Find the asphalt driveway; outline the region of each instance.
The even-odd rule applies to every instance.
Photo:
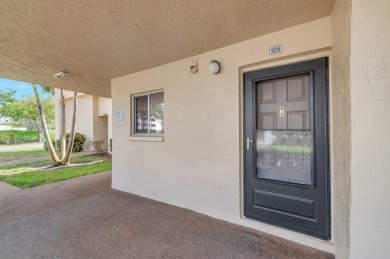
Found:
[[[333,256],[283,239],[211,218],[195,212],[110,189],[111,172],[104,172],[23,190],[10,189],[0,193],[0,258],[333,258]]]

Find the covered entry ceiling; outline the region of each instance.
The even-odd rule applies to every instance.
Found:
[[[275,0],[190,0],[186,1],[174,0],[162,0],[158,1],[148,0],[108,0],[104,1],[84,0],[53,1],[31,0],[3,0],[0,7],[0,77],[36,83],[108,97],[110,96],[110,79],[146,69],[222,47],[245,40],[328,16],[333,8],[334,0],[301,0],[297,1]],[[53,72],[65,70],[72,75],[64,79],[52,79]]]

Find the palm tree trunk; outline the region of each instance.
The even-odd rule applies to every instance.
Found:
[[[78,93],[76,92],[74,92],[73,109],[73,113],[71,129],[70,136],[68,144],[66,151],[65,157],[62,159],[61,164],[62,165],[64,165],[69,164],[70,160],[71,153],[73,149],[73,148],[75,133],[76,116],[77,114]]]
[[[61,150],[60,155],[62,161],[65,157],[66,149],[66,125],[65,106],[65,101],[64,96],[63,89],[60,90],[60,94],[61,100],[60,99],[61,111]]]
[[[42,136],[43,132],[40,126],[38,129],[38,139],[41,144],[42,141]]]
[[[36,102],[37,109],[41,125],[44,135],[47,146],[55,166],[61,165],[61,161],[59,160],[52,143],[51,140],[47,127],[47,125],[42,107],[40,101],[40,100],[35,83],[34,85],[33,83],[32,86]]]

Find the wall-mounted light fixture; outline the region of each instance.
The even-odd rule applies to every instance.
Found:
[[[58,78],[56,79],[60,78],[64,78],[69,76],[69,73],[64,71],[59,71],[61,72],[56,72],[53,74],[53,78]]]
[[[220,71],[220,62],[216,60],[211,60],[209,65],[209,69],[208,67],[210,73],[215,74],[219,73]]]

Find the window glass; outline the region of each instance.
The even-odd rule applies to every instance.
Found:
[[[164,131],[164,94],[163,92],[160,92],[156,93],[150,94],[150,101],[149,112],[150,110],[149,119],[149,133],[163,133]]]
[[[267,130],[265,131],[257,130],[256,150],[257,156],[257,178],[260,178],[295,183],[311,185],[312,183],[312,157],[313,153],[312,142],[312,138],[310,130],[304,131],[296,131],[292,130],[288,131],[277,131]]]
[[[162,134],[164,131],[164,92],[154,92],[152,93],[147,93],[143,95],[138,95],[133,98],[134,104],[134,112],[133,116],[134,120],[134,134]]]
[[[149,96],[145,95],[143,96],[139,96],[134,98],[135,104],[135,115],[134,113],[135,119],[135,133],[148,133],[148,97]]]

